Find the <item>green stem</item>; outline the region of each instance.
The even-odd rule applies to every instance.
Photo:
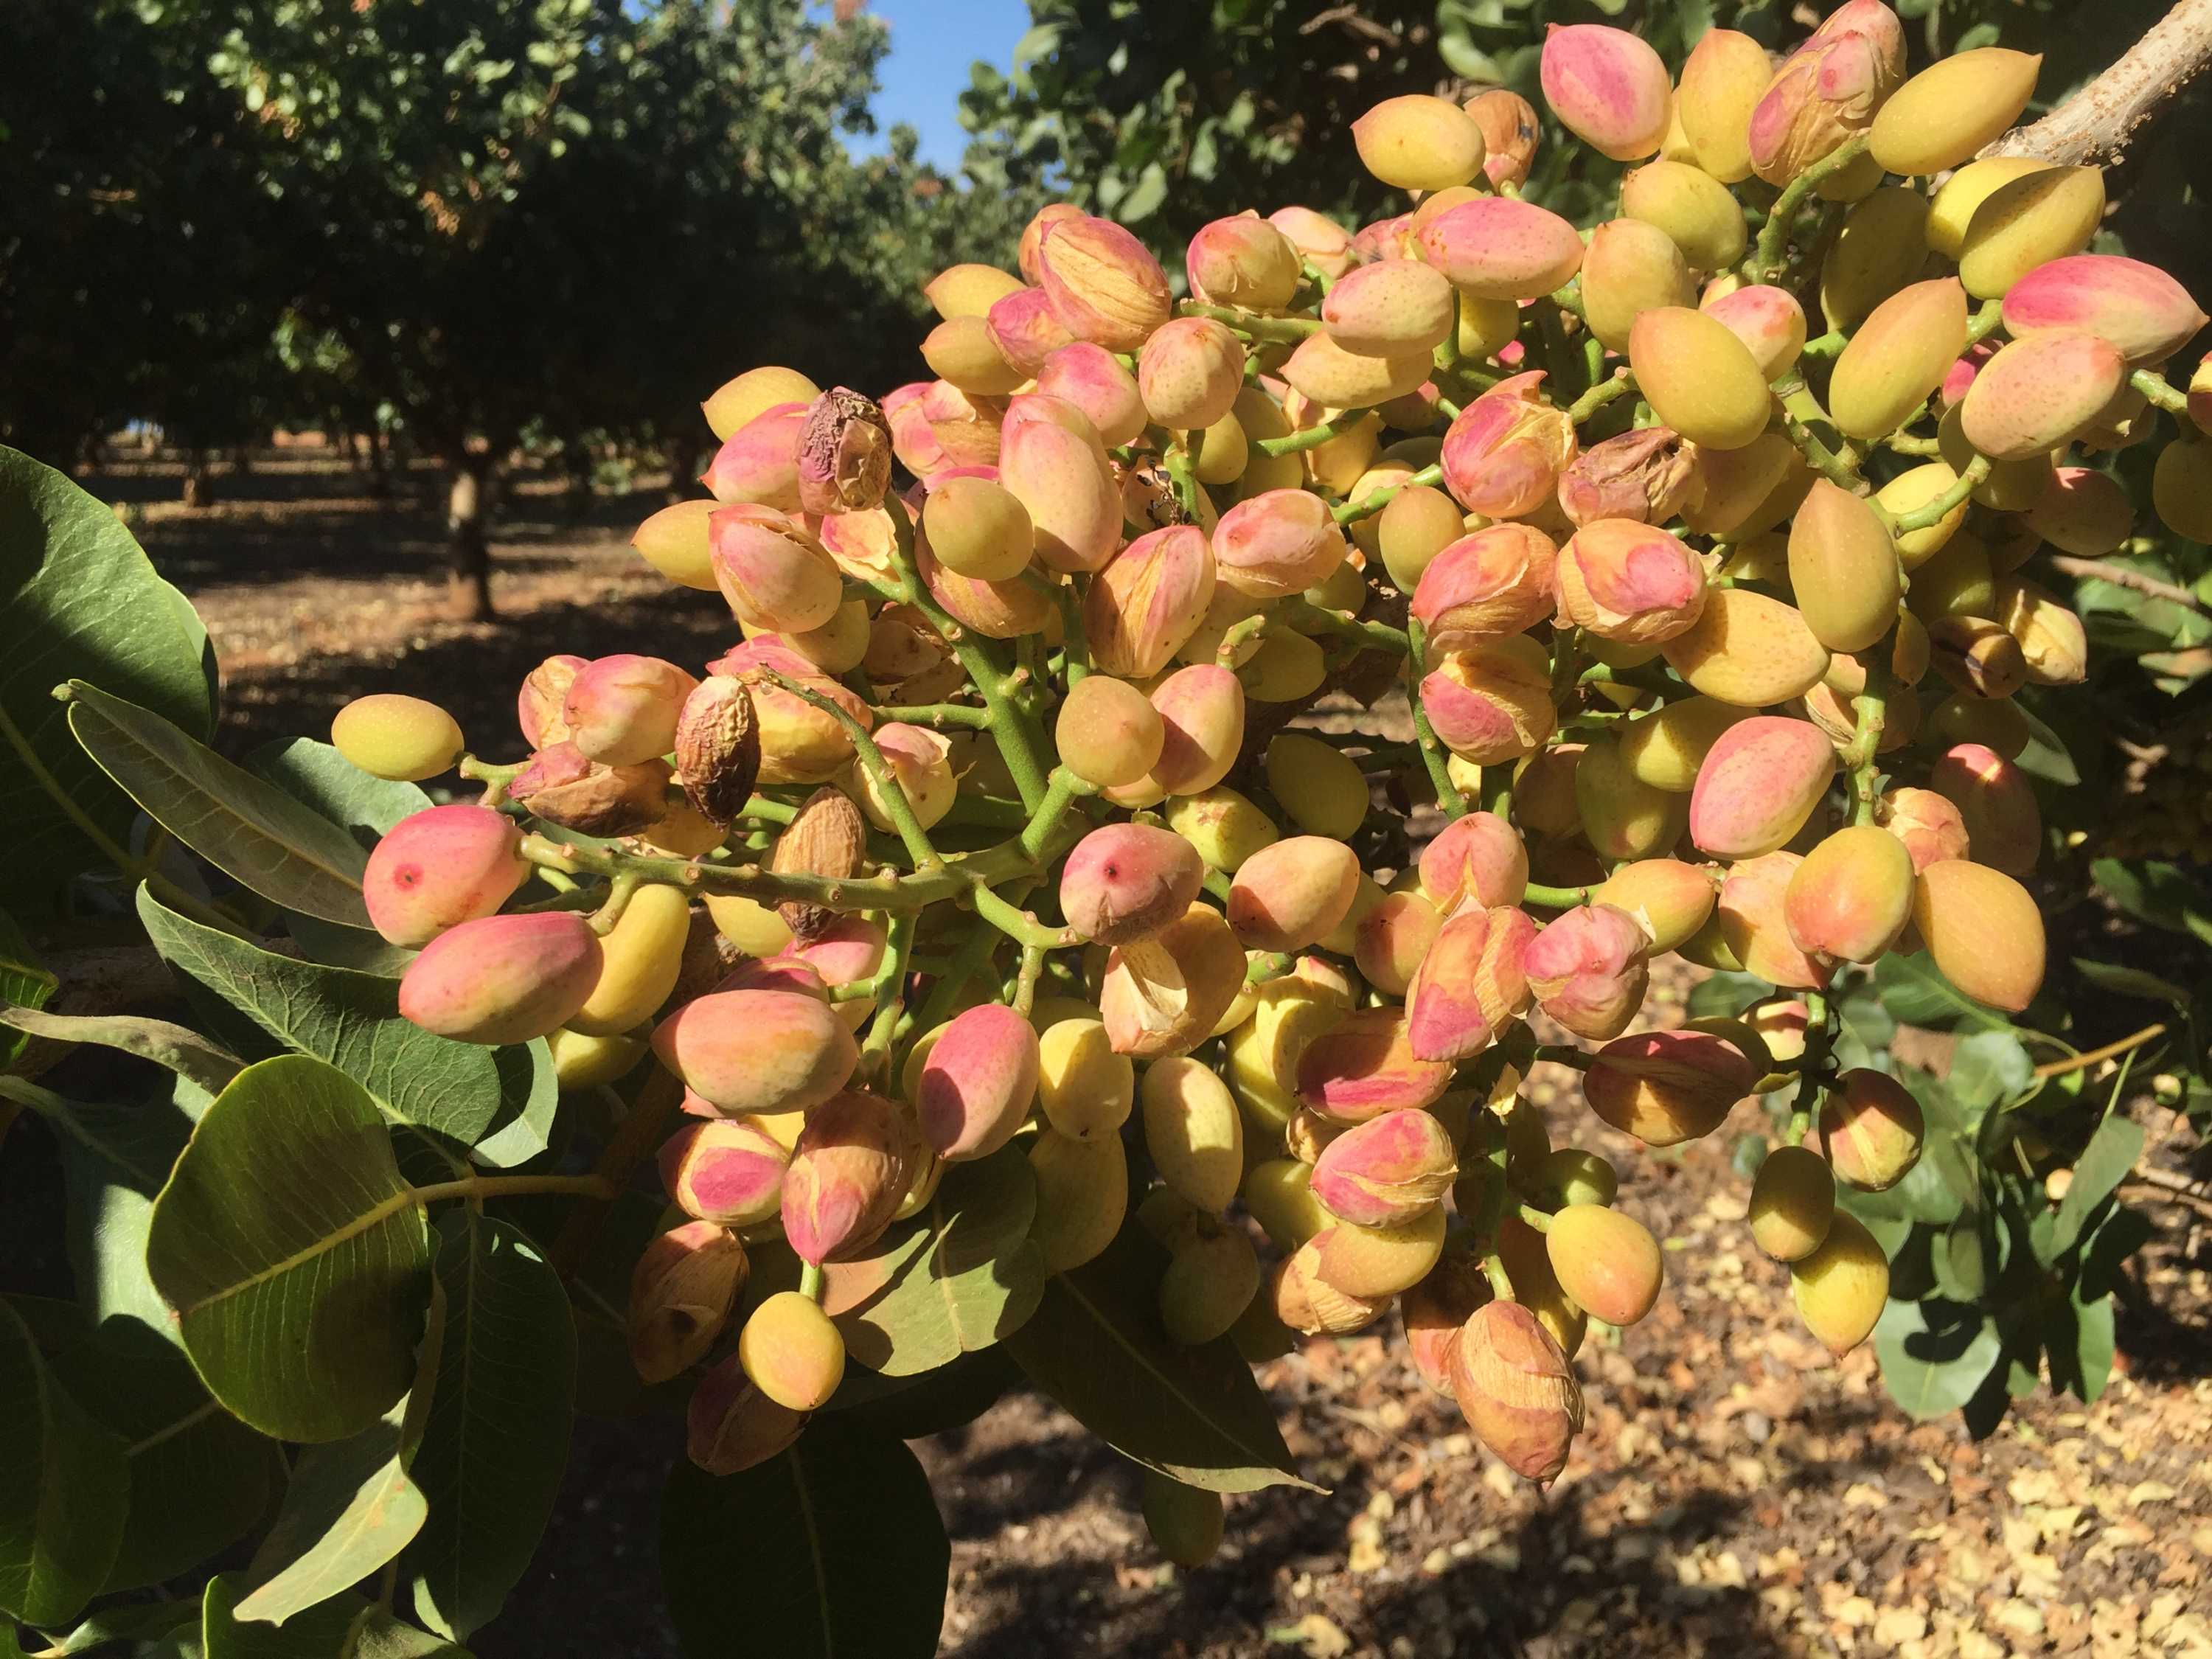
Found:
[[[843,726],[862,766],[875,786],[881,803],[917,872],[941,867],[944,862],[922,828],[902,784],[866,728],[839,703],[775,670],[760,670],[767,680],[834,717]]]
[[[1279,614],[1295,628],[1302,624],[1400,655],[1410,652],[1409,634],[1383,623],[1361,619],[1349,613],[1316,605],[1301,597],[1294,597],[1282,603]]]
[[[1760,231],[1753,252],[1742,268],[1747,279],[1753,283],[1769,283],[1784,274],[1784,246],[1799,209],[1819,185],[1856,161],[1868,146],[1865,137],[1850,140],[1829,155],[1801,173],[1782,191]]]
[[[1213,306],[1185,300],[1177,307],[1178,315],[1211,318],[1258,340],[1297,343],[1324,328],[1319,320],[1272,317],[1234,307]]]
[[[2186,392],[2172,386],[2161,374],[2152,369],[2136,370],[2130,378],[2130,383],[2157,407],[2177,415],[2185,415],[2188,408],[2188,398]]]
[[[1843,757],[1850,775],[1854,825],[1867,825],[1875,823],[1878,795],[1878,756],[1885,728],[1888,678],[1885,659],[1887,648],[1887,635],[1867,657],[1866,680],[1863,690],[1854,700],[1856,716],[1854,734]]]
[[[1611,378],[1595,384],[1571,405],[1566,411],[1571,421],[1577,425],[1583,424],[1600,410],[1617,398],[1636,391],[1636,382],[1632,371],[1625,367],[1616,369]]]
[[[756,864],[715,863],[630,854],[607,845],[558,842],[541,835],[526,835],[520,851],[526,861],[570,877],[581,871],[611,878],[628,870],[641,878],[702,893],[740,895],[773,904],[793,900],[839,911],[915,911],[964,891],[977,879],[1000,882],[1035,872],[1037,863],[1015,841],[947,859],[939,868],[905,875],[886,869],[873,876],[843,878],[767,871]]]
[[[1261,984],[1290,973],[1295,966],[1296,957],[1289,953],[1264,953],[1254,958],[1248,967],[1246,983]]]
[[[1970,321],[1968,337],[1969,345],[1977,344],[1998,329],[2002,324],[2002,298],[1992,298],[1984,301]]]
[[[418,1205],[459,1198],[481,1199],[535,1194],[561,1194],[609,1200],[619,1196],[619,1184],[599,1175],[547,1175],[526,1174],[508,1176],[471,1176],[452,1181],[409,1188],[410,1196]]]
[[[951,647],[992,716],[988,728],[1025,805],[1034,809],[1045,792],[1045,768],[1039,757],[1045,746],[1041,731],[1010,696],[1006,676],[963,627],[942,609],[921,580],[915,559],[913,525],[897,495],[887,494],[884,503],[894,526],[897,583],[890,596],[915,605]]]
[[[1525,903],[1563,910],[1578,908],[1589,902],[1595,890],[1592,887],[1559,887],[1531,883],[1526,886],[1523,899]]]
[[[929,705],[901,705],[873,706],[871,712],[879,722],[907,724],[935,728],[948,726],[980,730],[989,730],[993,719],[989,710],[961,704],[940,703]]]
[[[1838,356],[1848,343],[1849,337],[1839,331],[1832,331],[1808,341],[1801,348],[1800,357],[1823,360]]]
[[[1516,1212],[1522,1222],[1540,1232],[1549,1232],[1553,1219],[1552,1213],[1517,1201],[1515,1205]]]
[[[1889,526],[1893,536],[1931,527],[1966,502],[1976,489],[1989,477],[1993,465],[1988,457],[1976,454],[1953,485],[1920,507],[1891,519]],[[1888,516],[1877,502],[1876,511]]]
[[[1041,864],[1053,854],[1069,809],[1077,799],[1095,794],[1097,789],[1064,766],[1057,766],[1050,775],[1045,793],[1017,842],[1022,852]]]
[[[1547,1060],[1580,1071],[1587,1071],[1594,1063],[1595,1057],[1580,1048],[1571,1045],[1559,1044],[1538,1044],[1533,1051],[1533,1058],[1537,1060]]]
[[[1807,1009],[1806,1049],[1799,1063],[1799,1085],[1793,1104],[1792,1145],[1803,1139],[1804,1126],[1808,1127],[1818,1091],[1827,1072],[1832,1041],[1827,1000],[1820,990],[1807,990],[1802,996]]]
[[[1364,409],[1343,410],[1325,422],[1282,437],[1256,441],[1252,447],[1270,456],[1279,456],[1316,449],[1352,431],[1370,412]]]
[[[1073,948],[1084,943],[1083,938],[1071,928],[1052,928],[1039,921],[1034,915],[1003,899],[986,885],[979,884],[972,890],[972,899],[977,915],[1026,948],[1044,950]]]
[[[821,1264],[811,1261],[802,1261],[798,1287],[799,1293],[818,1304],[822,1300],[824,1286],[824,1272]]]
[[[1451,780],[1444,748],[1430,722],[1420,697],[1425,641],[1424,626],[1418,618],[1409,617],[1407,625],[1407,691],[1422,758],[1441,811],[1450,819],[1463,816],[1468,811],[1467,802]]]
[[[588,920],[587,924],[594,933],[604,938],[617,926],[635,894],[645,884],[644,879],[634,872],[625,871],[615,876],[610,884],[604,902]]]
[[[1364,519],[1382,511],[1404,489],[1417,486],[1434,486],[1444,481],[1441,465],[1431,465],[1409,476],[1399,484],[1375,490],[1357,501],[1340,503],[1333,509],[1333,516],[1340,526]]]

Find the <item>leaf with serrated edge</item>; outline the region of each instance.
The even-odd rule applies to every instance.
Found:
[[[500,1110],[503,1079],[499,1051],[438,1036],[400,1018],[395,981],[283,957],[170,911],[143,887],[137,899],[140,918],[162,958],[232,1006],[277,1042],[332,1064],[357,1080],[391,1117],[434,1130],[467,1146],[485,1132]],[[520,1074],[515,1086],[529,1087],[529,1079]]]
[[[676,1463],[664,1495],[660,1530],[661,1571],[669,1618],[688,1654],[744,1652],[781,1659],[928,1659],[939,1650],[950,1547],[926,1476],[909,1449],[897,1441],[823,1419],[780,1455],[732,1476],[713,1478],[684,1460]]]
[[[1098,1259],[1051,1279],[1036,1311],[1005,1344],[1035,1383],[1124,1455],[1190,1485],[1237,1492],[1285,1484],[1319,1491],[1296,1474],[1265,1396],[1228,1339],[1194,1347],[1171,1343],[1161,1328],[1155,1299],[1165,1256],[1133,1221]]]
[[[65,708],[52,697],[53,688],[75,676],[90,678],[174,721],[203,739],[213,731],[216,702],[205,630],[179,592],[161,578],[111,508],[57,471],[15,450],[0,446],[0,771],[12,781],[4,810],[14,879],[52,887],[101,860],[63,802],[67,801],[118,844],[126,839],[137,809],[70,737]],[[9,901],[26,918],[45,903],[23,904],[19,893]],[[19,741],[36,759],[36,770],[15,750]],[[52,792],[37,780],[37,770],[52,779]]]
[[[346,832],[276,787],[217,755],[162,718],[80,680],[71,680],[69,728],[100,766],[151,816],[194,851],[262,896],[291,909],[361,929],[371,927],[360,889],[367,854]]]
[[[412,1583],[414,1614],[434,1630],[459,1640],[495,1617],[526,1568],[550,1516],[567,1459],[574,1404],[576,1340],[568,1294],[544,1256],[526,1234],[503,1222],[458,1207],[441,1218],[436,1269],[447,1308],[443,1361],[411,1472],[430,1506],[427,1523],[410,1547],[402,1566]]]
[[[125,1447],[121,1438],[100,1425],[69,1395],[39,1353],[29,1328],[13,1308],[0,1302],[0,1609],[33,1625],[59,1625],[75,1619],[105,1582],[119,1546],[129,1497]]]
[[[239,1418],[274,1437],[307,1443],[342,1439],[373,1424],[409,1386],[430,1266],[426,1227],[414,1193],[401,1179],[375,1101],[351,1079],[319,1060],[288,1054],[247,1067],[207,1110],[155,1204],[146,1255],[152,1281],[178,1316],[186,1351],[213,1395]]]

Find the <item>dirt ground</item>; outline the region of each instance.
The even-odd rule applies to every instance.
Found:
[[[2115,1380],[2096,1407],[2039,1395],[1977,1445],[1956,1418],[1916,1426],[1887,1402],[1866,1348],[1835,1365],[1796,1322],[1784,1272],[1750,1247],[1723,1135],[1671,1156],[1646,1154],[1588,1117],[1570,1090],[1546,1102],[1553,1131],[1613,1156],[1624,1175],[1621,1203],[1664,1240],[1671,1287],[1650,1320],[1579,1358],[1590,1421],[1563,1479],[1544,1496],[1507,1477],[1405,1362],[1394,1331],[1311,1342],[1261,1372],[1292,1450],[1328,1497],[1281,1491],[1232,1500],[1221,1556],[1190,1574],[1160,1565],[1136,1513],[1136,1470],[1036,1395],[1012,1395],[968,1428],[919,1443],[955,1542],[942,1654],[975,1659],[1099,1653],[1146,1659],[1407,1659],[1520,1653],[1543,1659],[1685,1656],[2212,1655],[2212,1240],[2200,1212],[2165,1206],[2124,1299]],[[639,649],[696,664],[736,638],[719,601],[662,583],[623,544],[661,494],[644,488],[570,518],[554,484],[528,480],[507,494],[495,542],[497,624],[444,621],[441,502],[426,475],[390,504],[368,501],[355,476],[296,456],[219,480],[224,504],[197,514],[176,507],[174,469],[140,464],[91,480],[130,508],[148,550],[202,610],[224,664],[227,749],[325,727],[339,703],[368,690],[432,688],[488,756],[519,755],[511,701],[521,674],[549,652]],[[660,1431],[584,1423],[547,1545],[504,1619],[472,1644],[484,1658],[550,1653],[675,1654],[653,1583],[655,1507],[672,1443]]]

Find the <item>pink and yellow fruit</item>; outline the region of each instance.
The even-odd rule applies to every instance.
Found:
[[[1808,1146],[1784,1146],[1773,1149],[1761,1165],[1749,1195],[1748,1224],[1755,1244],[1770,1257],[1786,1263],[1799,1262],[1816,1250],[1828,1235],[1835,1212],[1835,1177],[1827,1163]]]
[[[1452,1349],[1449,1377],[1454,1396],[1478,1439],[1514,1472],[1539,1484],[1547,1484],[1560,1474],[1583,1419],[1583,1395],[1561,1346],[1529,1309],[1517,1302],[1492,1301],[1474,1310]]]
[[[1657,1240],[1636,1219],[1601,1204],[1572,1205],[1553,1213],[1545,1236],[1547,1255],[1561,1288],[1579,1306],[1595,1317],[1617,1327],[1638,1322],[1650,1311],[1663,1282],[1663,1267]]]
[[[1708,748],[1692,793],[1688,823],[1692,838],[1701,849],[1718,858],[1742,860],[1776,850],[1798,834],[1825,793],[1836,769],[1835,750],[1827,736],[1808,721],[1759,714],[1731,725]]]
[[[939,1036],[920,1073],[915,1105],[923,1136],[938,1156],[951,1162],[984,1158],[1005,1144],[1025,1120],[1037,1093],[1040,1077],[1040,1039],[1030,1022],[1008,1007],[986,1003],[957,1015]]]
[[[640,1379],[649,1385],[671,1380],[703,1358],[720,1335],[747,1277],[749,1266],[744,1249],[735,1235],[714,1222],[696,1219],[656,1237],[641,1255],[633,1270],[627,1315],[628,1350]]]
[[[562,911],[488,917],[462,922],[436,935],[409,965],[400,981],[398,1001],[400,1014],[428,1031],[464,1042],[491,1045],[526,1042],[566,1025],[582,1006],[599,979],[603,955],[599,940],[581,916]]]
[[[1352,904],[1360,872],[1357,855],[1344,843],[1310,835],[1276,842],[1240,863],[1227,902],[1228,921],[1244,948],[1273,951],[1296,951],[1319,942],[1337,927]]]
[[[1447,489],[1464,510],[1493,519],[1514,519],[1535,512],[1551,500],[1559,476],[1577,453],[1577,437],[1565,411],[1545,400],[1541,390],[1546,373],[1538,369],[1510,376],[1469,403],[1447,429],[1440,458]]]
[[[400,821],[372,848],[362,878],[362,895],[373,925],[391,944],[423,945],[452,926],[494,915],[528,877],[531,866],[520,857],[521,831],[511,820],[487,807],[459,804],[423,809]]]
[[[1585,1097],[1593,1111],[1608,1124],[1654,1146],[1670,1146],[1711,1133],[1740,1101],[1756,1091],[1761,1071],[1737,1044],[1713,1033],[1680,1029],[1617,1037],[1601,1049],[1584,1077]]]
[[[652,1038],[656,1054],[690,1089],[720,1112],[732,1115],[813,1109],[839,1094],[857,1063],[858,1051],[849,1031],[826,1003],[816,997],[789,991],[742,990],[709,994],[686,1003],[658,1025]]]
[[[1529,992],[1547,1014],[1577,1035],[1600,1042],[1618,1036],[1640,1008],[1648,977],[1649,939],[1633,917],[1609,905],[1591,903],[1566,912],[1538,933],[1523,951],[1522,964]]]
[[[753,1119],[699,1121],[687,1124],[664,1143],[657,1158],[661,1180],[671,1200],[693,1218],[735,1230],[753,1226],[780,1215],[782,1185],[790,1151]]]
[[[856,1090],[836,1094],[809,1111],[786,1171],[780,1212],[785,1237],[802,1261],[817,1264],[859,1257],[882,1235],[906,1196],[921,1150],[915,1131],[899,1107],[882,1096]]]
[[[1185,1054],[1209,1037],[1243,985],[1244,956],[1234,933],[1218,910],[1194,902],[1179,916],[1157,930],[1115,946],[1109,957],[1100,1000],[1102,1016],[1115,1051],[1143,1059]]]
[[[1896,1185],[1918,1161],[1924,1140],[1924,1116],[1917,1102],[1897,1079],[1868,1067],[1844,1072],[1823,1098],[1820,1119],[1821,1141],[1836,1176],[1859,1190],[1882,1191]]]
[[[1902,840],[1872,823],[1841,829],[1818,843],[1793,872],[1784,894],[1784,917],[1791,939],[1808,956],[1835,962],[1870,963],[1892,947],[1910,919],[1914,884],[1912,860]]]
[[[1540,76],[1547,105],[1566,128],[1602,155],[1616,161],[1637,161],[1656,153],[1667,128],[1672,90],[1667,67],[1652,47],[1635,33],[1601,25],[1553,26],[1547,30],[1540,57]]]
[[[1887,1305],[1890,1276],[1887,1260],[1869,1231],[1850,1212],[1838,1210],[1820,1246],[1792,1265],[1792,1297],[1802,1320],[1812,1334],[1838,1358],[1867,1338]]]

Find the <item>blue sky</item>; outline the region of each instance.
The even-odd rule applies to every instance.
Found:
[[[868,9],[890,25],[891,46],[880,74],[882,86],[872,104],[880,134],[901,121],[915,127],[921,136],[921,156],[949,170],[957,166],[966,141],[957,120],[957,95],[969,84],[970,63],[981,59],[1008,70],[1014,46],[1030,25],[1027,0],[873,0]],[[880,149],[879,139],[855,149]]]

